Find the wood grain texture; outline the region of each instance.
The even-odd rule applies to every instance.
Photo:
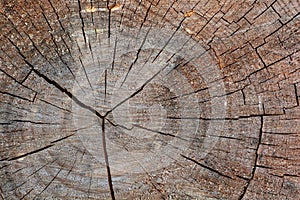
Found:
[[[242,1],[224,0],[186,0],[182,1],[156,0],[122,0],[118,1],[88,0],[0,0],[0,189],[0,199],[244,199],[300,199],[299,143],[300,125],[299,105],[300,87],[300,2],[296,0],[246,0]]]

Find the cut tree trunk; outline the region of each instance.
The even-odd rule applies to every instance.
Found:
[[[88,0],[0,0],[0,7],[0,148],[0,199],[238,199],[300,199],[300,108],[299,104],[300,88],[300,4],[299,0],[283,1],[248,0],[244,1],[224,0],[173,0],[122,0],[118,1]]]

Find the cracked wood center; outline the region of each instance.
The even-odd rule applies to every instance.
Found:
[[[0,199],[238,199],[300,199],[299,147],[300,121],[299,109],[300,83],[299,56],[300,42],[300,3],[296,1],[281,1],[248,0],[240,2],[229,0],[196,1],[138,0],[103,1],[97,0],[47,0],[43,1],[21,0],[1,0],[0,5],[0,121]]]

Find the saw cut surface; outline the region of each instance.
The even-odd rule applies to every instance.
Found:
[[[300,119],[299,110],[300,82],[299,57],[300,31],[300,1],[238,1],[224,0],[201,1],[190,0],[178,1],[156,0],[146,1],[128,0],[113,1],[93,0],[46,0],[40,1],[24,0],[2,1],[0,8],[0,199],[212,199],[281,199],[299,199],[300,193],[299,149]]]

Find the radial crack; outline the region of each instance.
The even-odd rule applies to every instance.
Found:
[[[111,174],[110,169],[108,156],[106,144],[105,129],[105,118],[102,118],[101,124],[102,132],[102,143],[104,155],[106,165],[107,175],[108,182],[110,190],[110,192],[112,200],[115,200],[114,190],[113,187]]]
[[[259,135],[258,141],[259,140],[257,145],[255,154],[254,165],[252,169],[251,175],[241,194],[238,199],[238,200],[242,200],[246,193],[250,184],[254,177],[257,167],[258,167],[257,163],[259,155],[258,152],[259,147],[261,143],[262,138],[263,126],[263,116],[261,116],[261,123]]]
[[[11,161],[19,159],[33,154],[40,152],[49,148],[55,145],[51,144],[46,146],[33,151],[23,154],[22,155],[11,158],[5,159],[6,160]]]
[[[181,154],[182,157],[193,162],[202,167],[216,173],[221,176],[231,179],[233,178],[220,172],[208,166],[204,165],[193,159],[188,157]]]
[[[45,81],[54,86],[62,92],[64,93],[70,98],[77,104],[81,107],[86,109],[92,112],[93,113],[95,113],[98,117],[103,118],[103,116],[96,110],[80,101],[77,97],[73,96],[73,94],[66,89],[61,86],[56,82],[55,81],[48,78],[48,77],[41,73],[37,70],[33,68],[33,64],[32,66],[28,61],[25,60],[26,63],[32,67],[34,72],[40,77],[44,79]]]

